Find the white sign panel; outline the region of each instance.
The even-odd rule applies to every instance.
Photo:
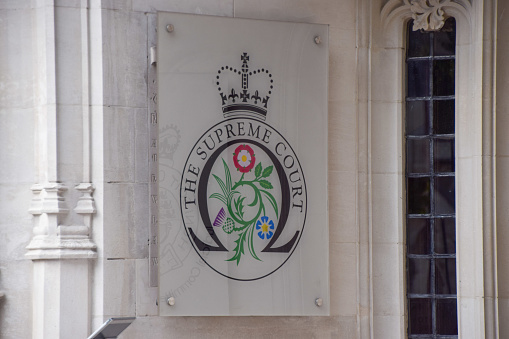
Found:
[[[158,47],[157,52],[159,148],[159,305],[161,315],[329,315],[327,173],[327,117],[328,27],[323,25],[274,22],[169,13],[158,13]]]

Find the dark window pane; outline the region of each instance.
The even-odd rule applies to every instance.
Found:
[[[421,30],[413,31],[412,27],[414,23],[410,22],[409,24],[408,45],[407,54],[408,58],[415,57],[430,56],[430,33],[426,32],[422,32]]]
[[[455,176],[448,176],[446,177],[436,177],[434,184],[435,185],[434,189],[435,211],[436,214],[450,214],[455,213]]]
[[[434,55],[436,56],[455,55],[456,36],[455,31],[455,18],[449,18],[445,23],[443,27],[440,31],[434,33]]]
[[[455,218],[436,218],[434,221],[434,234],[435,244],[434,252],[438,254],[456,254],[455,239],[456,239],[455,232],[456,225],[455,224]]]
[[[409,299],[409,334],[432,334],[432,327],[431,304],[431,299]]]
[[[455,91],[455,60],[435,60],[433,63],[433,94],[436,96],[443,96],[454,95]]]
[[[429,101],[424,101],[420,100],[418,101],[411,101],[407,102],[406,109],[407,135],[425,135],[429,134]]]
[[[437,333],[437,334],[448,335],[454,335],[458,334],[457,323],[457,310],[456,299],[437,299],[436,304]]]
[[[434,164],[434,170],[437,172],[455,172],[455,162],[454,139],[448,138],[450,139],[434,139],[434,154],[433,158]]]
[[[408,293],[413,294],[427,294],[431,293],[430,281],[431,259],[426,259],[408,258]]]
[[[408,178],[408,193],[407,191],[408,199],[408,214],[425,214],[430,212],[430,178]]]
[[[435,259],[435,290],[437,294],[456,294],[456,259],[453,258],[449,259]]]
[[[407,78],[408,84],[407,83],[408,94],[407,92],[408,97],[421,97],[430,96],[429,77],[429,60],[413,60],[408,62],[408,74]]]
[[[430,228],[430,220],[422,218],[408,218],[407,221],[407,248],[408,254],[430,254],[430,240],[431,235]]]
[[[455,134],[455,100],[437,100],[433,102],[433,134]]]
[[[431,171],[430,164],[430,139],[407,139],[407,169],[408,173],[428,173]]]

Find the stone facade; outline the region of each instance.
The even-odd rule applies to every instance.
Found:
[[[438,29],[442,17],[453,16],[457,19],[457,174],[458,310],[460,338],[504,338],[509,336],[509,300],[508,229],[509,174],[508,97],[504,92],[509,82],[509,21],[503,17],[509,5],[502,1],[445,0],[441,1],[405,0],[188,0],[2,0],[0,4],[0,141],[3,146],[0,156],[0,337],[5,338],[84,338],[110,317],[134,316],[138,318],[120,338],[273,337],[318,338],[404,338],[406,334],[405,304],[403,123],[405,22],[414,16],[422,28]],[[149,274],[150,180],[149,138],[154,72],[149,49],[156,44],[155,24],[158,10],[232,17],[329,24],[329,242],[331,316],[323,317],[158,317],[157,287],[151,287]]]

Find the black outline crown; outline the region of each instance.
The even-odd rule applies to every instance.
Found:
[[[252,115],[265,121],[267,112],[267,106],[273,87],[273,83],[272,74],[267,70],[263,68],[262,69],[250,70],[248,64],[249,56],[246,52],[241,55],[242,67],[240,71],[232,67],[228,66],[221,67],[216,77],[216,81],[222,102],[222,109],[224,118],[231,117],[240,114]],[[231,73],[241,75],[241,89],[229,88],[226,94],[221,86],[221,77]],[[249,76],[266,77],[267,83],[270,83],[270,88],[264,94],[261,89],[249,92]]]

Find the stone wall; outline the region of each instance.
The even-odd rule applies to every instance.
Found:
[[[0,138],[0,288],[0,337],[5,338],[56,338],[85,337],[110,317],[137,316],[136,320],[120,338],[273,337],[320,338],[396,338],[405,336],[404,195],[403,172],[404,24],[412,15],[408,1],[396,0],[4,0],[0,2]],[[149,141],[154,69],[149,60],[150,47],[156,45],[156,19],[158,10],[206,15],[329,24],[329,208],[330,317],[158,317],[156,287],[149,287]],[[506,248],[506,157],[506,83],[507,25],[502,18],[506,5],[495,1],[446,0],[444,9],[458,19],[458,132],[458,220],[458,261],[460,336],[503,337],[509,331],[503,320],[508,311]],[[40,207],[40,191],[55,209]]]

